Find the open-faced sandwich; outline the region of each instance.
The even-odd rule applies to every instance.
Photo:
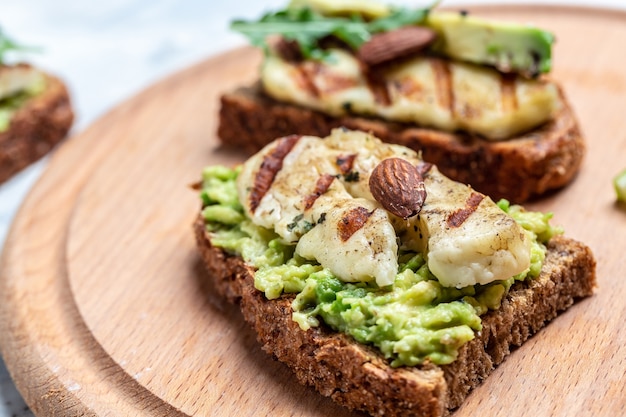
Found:
[[[235,21],[232,28],[248,36],[254,44],[263,47],[264,57],[258,82],[251,86],[243,86],[222,96],[218,134],[223,143],[254,152],[275,138],[291,134],[327,135],[332,128],[343,127],[371,132],[386,142],[401,144],[420,151],[426,161],[436,164],[443,173],[495,198],[505,198],[518,203],[560,188],[569,183],[578,171],[585,152],[585,145],[574,114],[560,86],[549,77],[554,37],[550,32],[524,24],[486,20],[464,12],[396,8],[373,1],[325,0],[293,0],[285,10],[269,13],[257,22]]]
[[[4,182],[16,173],[46,154],[67,135],[74,117],[67,88],[60,79],[23,62],[11,64],[4,59],[7,53],[21,49],[19,45],[7,37],[0,30],[0,183]]]
[[[563,236],[561,229],[548,223],[552,215],[528,211],[503,199],[496,203],[491,198],[443,175],[436,166],[423,161],[418,153],[403,146],[384,143],[369,133],[335,128],[328,138],[294,135],[275,140],[238,167],[213,166],[205,169],[201,186],[202,210],[195,224],[196,240],[218,294],[239,305],[246,320],[253,326],[264,349],[291,368],[299,380],[346,407],[378,415],[403,416],[441,416],[458,407],[473,388],[479,385],[507,355],[579,298],[591,295],[595,285],[595,261],[590,249],[583,244]]]

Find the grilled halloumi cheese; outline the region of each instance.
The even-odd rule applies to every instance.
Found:
[[[11,66],[5,65],[0,65],[0,100],[7,98],[24,91],[34,88],[43,81],[43,76],[40,71],[26,64],[20,64]]]
[[[373,76],[365,74],[357,58],[348,52],[338,49],[329,49],[327,58],[321,61],[306,60],[301,62],[288,61],[275,54],[267,56],[261,70],[261,82],[266,93],[278,100],[304,106],[335,116],[354,114],[379,117],[391,121],[410,123],[451,132],[461,130],[478,134],[489,140],[503,140],[532,129],[550,120],[562,106],[557,85],[545,80],[533,80],[513,75],[505,75],[492,68],[429,56],[420,56],[398,63],[387,69],[378,71]]]
[[[427,196],[420,215],[404,220],[386,211],[373,197],[368,186],[371,171],[385,158],[400,157],[416,165],[423,164],[417,153],[404,147],[383,143],[367,133],[336,130],[327,138],[291,136],[275,141],[244,163],[238,178],[238,194],[247,214],[255,224],[272,229],[287,242],[296,243],[296,253],[304,258],[315,260],[346,282],[376,281],[379,286],[391,285],[398,271],[397,255],[400,247],[424,252],[430,269],[443,285],[459,287],[507,279],[527,269],[530,264],[530,241],[521,227],[487,197],[462,184],[446,179],[434,166],[423,175]]]
[[[425,202],[418,216],[412,223],[418,227],[407,227],[405,238],[414,249],[424,251],[427,255],[428,267],[443,286],[460,288],[476,284],[487,284],[493,281],[506,279],[527,269],[530,265],[530,247],[531,241],[525,230],[516,223],[514,219],[504,213],[490,198],[444,176],[434,168],[424,178],[427,195]]]

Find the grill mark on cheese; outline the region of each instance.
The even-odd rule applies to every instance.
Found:
[[[485,197],[483,194],[473,192],[465,202],[465,207],[457,210],[449,215],[446,221],[449,227],[458,227],[462,225],[476,210]]]
[[[392,102],[391,97],[385,76],[379,71],[368,71],[365,73],[367,85],[373,95],[375,102],[383,106],[389,106]]]
[[[319,177],[316,183],[314,191],[308,195],[304,199],[304,209],[307,210],[311,208],[314,204],[317,199],[326,192],[332,183],[336,176],[329,174],[324,174]]]
[[[319,98],[324,94],[332,94],[350,88],[358,86],[358,80],[340,75],[329,70],[323,65],[317,62],[307,62],[296,66],[297,72],[297,76],[296,81],[300,88],[306,91],[314,97]],[[319,79],[323,82],[317,83],[315,80]]]
[[[450,227],[459,227],[475,212],[485,196],[479,193],[473,192],[466,201],[464,208],[459,209],[452,213],[447,217],[447,225]]]
[[[312,71],[308,68],[305,61],[305,63],[295,66],[296,71],[295,72],[296,77],[295,79],[296,83],[300,89],[305,91],[316,98],[320,97],[320,92],[318,88],[314,82],[312,75]],[[315,66],[319,64],[314,63]]]
[[[344,214],[337,225],[339,236],[342,242],[346,241],[355,233],[362,228],[373,213],[373,211],[370,212],[367,208],[360,206],[351,209]]]
[[[258,207],[262,199],[271,187],[277,174],[282,168],[284,158],[288,155],[300,139],[301,135],[291,135],[280,139],[276,142],[276,146],[268,153],[264,157],[262,162],[255,176],[254,183],[249,196],[249,203],[251,212],[254,213]]]
[[[330,94],[334,93],[350,88],[358,86],[358,81],[354,79],[348,77],[342,76],[327,70],[322,66],[318,66],[316,69],[317,75],[321,75],[324,81],[323,88],[318,88],[321,92]]]
[[[502,74],[500,81],[501,102],[502,108],[504,113],[512,112],[518,109],[518,104],[516,90],[516,76],[513,74]]]
[[[340,170],[340,171],[342,175],[346,175],[347,173],[351,172],[354,164],[354,161],[357,156],[357,154],[352,154],[348,155],[341,155],[336,158],[336,164]]]
[[[393,81],[392,87],[402,96],[414,100],[418,102],[422,101],[424,96],[424,85],[420,83],[412,77],[405,77],[400,80]]]
[[[435,80],[435,88],[438,104],[443,108],[448,109],[451,114],[454,115],[455,101],[454,93],[452,85],[452,77],[449,62],[445,60],[436,58],[431,58],[429,59]]]

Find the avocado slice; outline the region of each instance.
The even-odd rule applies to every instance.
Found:
[[[533,78],[551,70],[551,49],[555,39],[552,33],[529,25],[487,20],[472,16],[462,12],[431,12],[424,24],[438,33],[438,39],[432,47],[433,51],[454,59],[481,64],[491,65],[503,72],[515,72]]]
[[[298,9],[306,7],[310,8],[316,12],[326,16],[348,16],[356,14],[362,16],[367,19],[373,19],[388,16],[391,12],[391,7],[377,0],[292,0],[289,6],[290,9]]]

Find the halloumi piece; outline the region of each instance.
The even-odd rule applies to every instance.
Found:
[[[448,60],[430,56],[418,56],[396,64],[369,77],[364,72],[357,58],[351,53],[337,49],[329,49],[327,59],[319,61],[306,60],[301,62],[286,61],[275,54],[267,56],[261,68],[261,82],[266,93],[280,101],[296,104],[326,113],[335,117],[350,114],[379,117],[391,121],[405,122],[452,132],[460,130],[478,134],[489,140],[503,140],[532,129],[552,119],[562,106],[557,86],[552,82],[542,79],[529,79],[511,74],[505,75],[490,67]]]
[[[460,288],[477,284],[486,284],[498,280],[505,280],[526,270],[530,265],[530,239],[522,227],[518,225],[514,219],[502,211],[490,198],[472,190],[469,186],[450,180],[434,168],[424,177],[428,196],[417,219],[418,227],[427,243],[425,250],[429,269],[443,286]]]
[[[237,180],[239,197],[247,214],[255,224],[272,229],[285,241],[296,245],[296,253],[305,258],[315,260],[345,282],[360,282],[375,281],[380,286],[391,285],[398,270],[397,254],[400,246],[425,253],[429,268],[443,286],[460,287],[507,279],[526,270],[530,265],[530,240],[522,228],[489,198],[465,185],[450,180],[433,167],[423,175],[427,196],[420,214],[407,220],[401,219],[388,212],[373,198],[368,186],[371,171],[384,159],[397,156],[417,165],[422,163],[417,153],[405,147],[385,143],[366,133],[335,129],[327,139],[293,136],[280,139],[267,146],[244,164]]]

